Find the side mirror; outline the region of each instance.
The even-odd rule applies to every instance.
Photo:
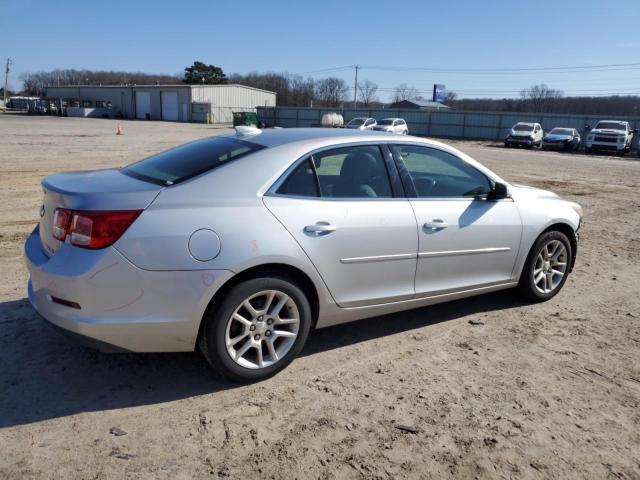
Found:
[[[508,189],[506,185],[502,183],[496,182],[493,186],[492,190],[489,193],[487,197],[488,200],[496,200],[503,199],[508,197]]]

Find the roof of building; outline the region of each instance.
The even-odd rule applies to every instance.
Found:
[[[400,102],[395,102],[395,104],[407,102],[414,104],[422,108],[450,109],[450,107],[441,103],[432,101],[407,99]]]
[[[207,84],[203,85],[197,84],[179,84],[149,85],[138,85],[134,84],[132,85],[129,84],[125,85],[51,85],[44,88],[54,88],[185,88],[226,87],[237,87],[255,90],[268,93],[276,94],[276,92],[266,90],[254,87],[238,84],[225,84],[213,85]]]

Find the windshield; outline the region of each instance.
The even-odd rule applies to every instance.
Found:
[[[551,130],[550,134],[555,135],[573,135],[573,131],[571,129],[563,128],[555,128]]]
[[[626,130],[626,128],[625,124],[618,122],[608,122],[604,121],[606,122],[600,122],[596,125],[596,129],[603,129],[622,130]]]
[[[215,137],[192,142],[152,156],[123,168],[121,173],[143,180],[164,185],[174,184],[216,168],[231,161],[266,147],[245,141],[227,137]]]
[[[514,132],[515,131],[529,132],[533,130],[533,126],[532,125],[520,124],[516,124],[513,128]]]
[[[384,119],[379,122],[378,121],[378,125],[391,125],[393,124],[393,120],[391,119]]]
[[[361,118],[354,118],[356,119],[352,119],[349,123],[348,121],[348,125],[355,126],[359,126],[364,124],[365,119]]]

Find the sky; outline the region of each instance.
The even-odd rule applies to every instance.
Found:
[[[18,90],[22,73],[61,68],[120,70],[176,74],[196,60],[222,67],[227,74],[270,71],[309,75],[318,78],[332,75],[344,78],[353,89],[355,64],[360,65],[359,78],[378,83],[380,99],[388,101],[395,86],[404,83],[423,91],[428,97],[434,83],[442,83],[462,97],[516,97],[521,89],[541,82],[570,94],[640,93],[640,17],[638,0],[597,1],[593,0],[571,0],[514,2],[498,0],[400,1],[319,0],[313,1],[172,1],[0,0],[0,63],[4,66],[7,56],[13,60],[8,86]],[[638,65],[566,70],[504,70],[559,67],[583,67],[634,63]]]

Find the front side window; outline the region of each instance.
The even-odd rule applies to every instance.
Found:
[[[390,182],[384,158],[378,146],[367,146],[362,145],[326,150],[315,154],[301,162],[280,185],[276,194],[311,197],[364,199],[379,198],[389,198],[393,196]]]
[[[392,149],[395,157],[400,157],[410,176],[415,188],[418,198],[425,198],[469,197],[470,198],[486,196],[491,190],[491,184],[488,178],[481,172],[454,155],[438,149],[427,147],[408,145],[394,145]]]

